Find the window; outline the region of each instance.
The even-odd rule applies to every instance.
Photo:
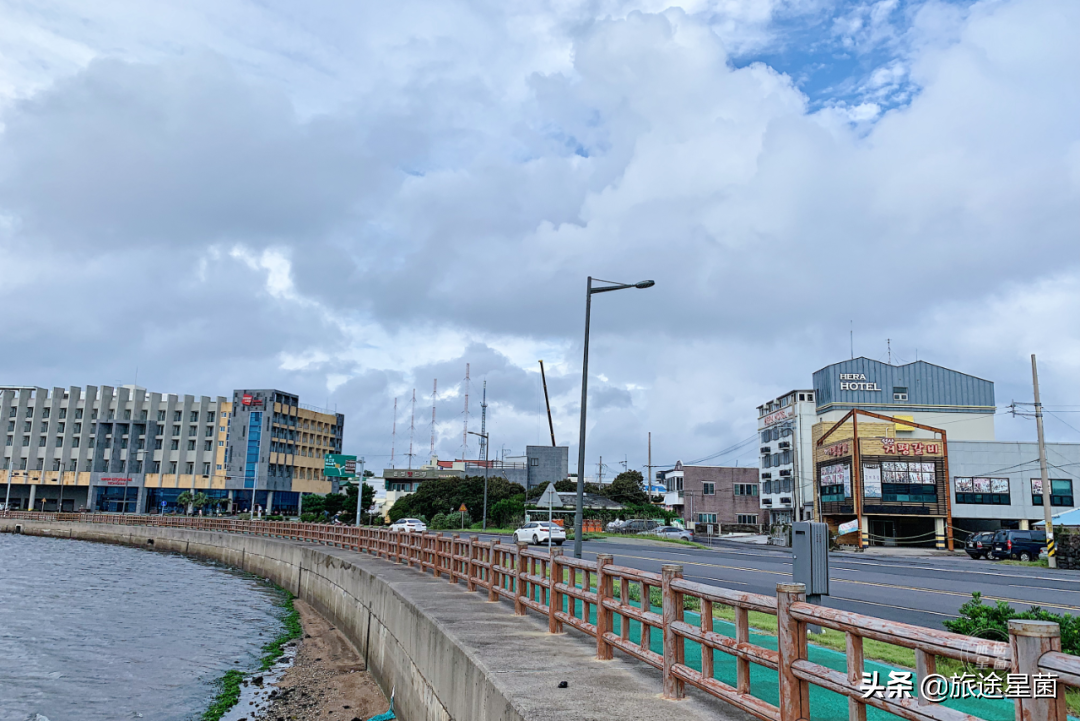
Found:
[[[197,426],[190,426],[188,435],[192,436],[196,436],[198,432]]]
[[[159,438],[154,440],[154,441],[153,449],[158,450],[162,449],[163,443],[162,439]]]
[[[530,466],[539,466],[539,458],[530,458]]]
[[[908,387],[893,387],[893,395],[894,401],[908,401]]]
[[[179,448],[179,443],[178,439],[172,439],[170,442],[170,450],[178,450]]]
[[[96,419],[98,416],[98,412],[96,409],[92,409],[91,412],[91,419]]]
[[[55,440],[55,447],[60,448],[63,446],[63,437],[61,436],[57,436]]]
[[[216,464],[216,470],[220,471],[224,469],[223,468],[222,464]]]
[[[13,406],[12,408],[11,406],[9,413],[9,417],[13,418],[17,416],[17,408]]]
[[[124,420],[131,420],[131,410],[129,409],[125,409],[123,413],[123,416]]]
[[[781,457],[781,465],[787,465],[792,463],[792,452],[789,450],[782,452]]]
[[[187,441],[187,449],[188,451],[192,451],[196,450],[196,440],[192,439]]]
[[[194,475],[194,462],[185,462],[185,469],[184,473],[187,475]]]
[[[752,525],[757,525],[758,521],[758,516],[755,514],[737,514],[737,523],[741,524]]]
[[[211,464],[207,462],[208,463],[203,463],[203,468],[202,475],[206,476],[210,475],[211,471]]]
[[[218,441],[218,445],[219,447],[223,447],[225,446],[225,442],[223,441]]]
[[[181,426],[177,425],[174,425],[172,431],[172,435],[175,436],[179,436],[181,431]]]
[[[166,411],[164,410],[159,410],[157,413],[157,420],[160,422],[164,422],[166,419]]]
[[[1067,479],[1050,479],[1051,493],[1050,498],[1051,506],[1066,507],[1073,507],[1072,481]],[[1032,503],[1036,506],[1042,506],[1043,502],[1042,493],[1042,484],[1041,479],[1031,479],[1032,497]]]
[[[702,487],[702,495],[715,495],[715,482],[703,482]]]
[[[30,436],[23,436],[22,442],[22,446],[27,448],[30,444]]]
[[[955,477],[954,482],[957,504],[1006,505],[1011,505],[1010,481],[1006,478],[983,478]]]
[[[806,397],[804,393],[800,393],[799,396],[799,400],[801,401],[805,401],[806,399]]]
[[[43,421],[40,425],[40,433],[44,433],[48,432],[48,423]]]
[[[60,408],[58,412],[59,413],[58,418],[63,419],[67,418],[67,408]]]
[[[77,471],[77,459],[71,459],[69,464],[69,468],[68,470],[73,472]]]
[[[169,461],[168,472],[172,474],[177,473],[177,465],[178,465],[176,461]]]
[[[45,407],[42,411],[42,418],[49,418],[51,409],[47,407]]]
[[[6,438],[6,442],[5,445],[8,446],[12,446],[13,444],[13,436],[9,434]]]
[[[9,421],[7,429],[9,432],[13,432],[15,429],[15,422],[13,421]]]
[[[78,437],[74,437],[72,438],[72,442],[71,444],[72,448],[78,448],[80,445],[80,438]]]
[[[75,411],[75,419],[82,419],[83,417],[83,409],[79,408],[78,407]]]
[[[215,415],[213,411],[208,411],[206,415],[206,422],[209,423],[213,423],[214,421],[214,417]]]
[[[47,442],[47,440],[45,436],[40,436],[39,438],[39,442],[38,446],[41,447],[45,447]]]
[[[698,523],[705,524],[715,524],[717,521],[717,514],[713,513],[698,513]]]
[[[147,410],[140,410],[139,416],[139,420],[146,421],[148,416],[148,414]]]
[[[32,422],[30,421],[24,421],[23,427],[23,431],[27,433],[29,433],[32,429]]]
[[[757,484],[734,484],[734,492],[736,496],[758,496],[758,488]]]
[[[57,427],[57,431],[55,432],[62,433],[65,431],[65,423],[61,422],[58,422]]]
[[[25,415],[28,419],[33,417],[33,407],[28,407],[27,406]]]
[[[78,434],[82,432],[82,424],[80,423],[75,423],[73,426],[73,433]]]
[[[213,442],[208,440],[204,442],[204,451],[211,451],[213,447]]]
[[[214,434],[214,427],[212,426],[206,426],[205,431],[205,436],[208,437],[212,437]]]

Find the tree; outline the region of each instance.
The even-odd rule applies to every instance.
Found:
[[[627,505],[644,505],[650,502],[648,495],[643,489],[643,476],[639,471],[631,470],[618,474],[611,485],[606,490],[605,495],[615,501]]]
[[[422,482],[417,491],[396,501],[389,511],[390,521],[396,521],[402,517],[422,517],[431,518],[440,513],[457,513],[462,504],[466,505],[468,513],[475,519],[483,518],[484,477],[480,476],[471,476],[462,479],[454,478],[434,479]],[[525,490],[520,484],[512,483],[501,477],[490,477],[488,481],[488,499],[489,509],[501,500],[525,495]]]

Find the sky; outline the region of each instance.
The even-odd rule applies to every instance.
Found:
[[[423,463],[432,449],[432,382],[438,381],[434,446],[440,458],[478,455],[475,435],[463,449],[466,363],[470,370],[468,429],[479,431],[484,383],[493,456],[549,442],[538,361],[545,362],[556,438],[576,458],[586,277],[657,285],[594,296],[589,371],[588,475],[643,468],[651,432],[653,461],[756,465],[756,406],[791,389],[809,387],[813,371],[852,354],[901,363],[923,359],[996,382],[999,440],[1033,440],[1034,421],[1010,414],[1009,404],[1032,401],[1030,354],[1038,354],[1048,440],[1080,443],[1080,6],[1075,0],[687,0],[310,2],[226,0],[146,3],[0,0],[0,383],[52,387],[134,383],[165,394],[229,395],[234,388],[278,388],[346,414],[345,451],[365,456],[370,469]]]

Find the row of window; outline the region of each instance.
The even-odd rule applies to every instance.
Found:
[[[788,437],[792,436],[792,430],[790,426],[785,426],[781,427],[780,425],[765,429],[761,433],[761,440],[763,443],[767,443],[771,441],[777,441],[784,437]]]
[[[189,422],[198,423],[200,416],[200,411],[194,410],[189,412]],[[173,422],[182,422],[184,416],[182,410],[174,410],[172,418]],[[205,422],[214,423],[216,411],[205,411]],[[156,419],[162,423],[167,419],[167,410],[158,410]],[[123,420],[133,420],[131,408],[122,410]],[[42,409],[41,418],[46,419],[50,418],[52,408],[46,407]],[[74,413],[74,419],[82,419],[85,410],[81,408],[75,408]],[[138,420],[148,420],[148,410],[138,410]],[[28,406],[25,410],[25,418],[32,418],[34,414],[34,406]],[[109,409],[106,415],[106,421],[115,421],[115,410]],[[60,408],[58,412],[58,419],[66,419],[68,408]],[[13,418],[17,417],[17,406],[10,406],[9,417]],[[95,409],[91,409],[91,419],[97,419],[99,412]],[[228,417],[227,412],[222,412],[221,417]]]
[[[762,467],[765,468],[777,467],[792,464],[792,451],[786,450],[779,453],[762,455]]]
[[[765,494],[778,493],[790,493],[792,490],[792,478],[784,478],[775,480],[766,480],[762,482],[763,487],[761,491]]]
[[[0,470],[7,470],[9,466],[18,467],[13,469],[22,471],[31,470],[44,471],[44,459],[36,459],[35,468],[28,469],[28,459],[20,458],[16,464],[5,458],[0,461]],[[96,462],[91,459],[85,459],[82,463],[82,472],[110,472],[110,460],[100,460]],[[128,461],[127,466],[127,472],[142,473],[145,465],[142,461]],[[150,461],[145,464],[147,473],[161,473],[161,461]],[[178,473],[181,467],[179,461],[170,461],[166,463],[167,473],[172,474]],[[196,466],[195,462],[183,462],[183,474],[190,475],[194,474]],[[77,472],[79,463],[77,459],[70,459],[66,471]],[[51,471],[61,471],[61,459],[52,459],[51,464]],[[211,463],[201,463],[202,475],[211,475]],[[115,472],[123,472],[123,461],[116,461],[122,467]]]
[[[736,518],[736,522],[740,524],[755,525],[758,523],[758,514],[737,514]],[[699,513],[697,521],[700,524],[717,524],[717,514],[713,513]]]
[[[998,505],[1011,505],[1011,483],[1009,478],[985,478],[955,477],[954,484],[957,504]],[[1050,479],[1051,490],[1050,497],[1051,506],[1071,508],[1074,504],[1074,499],[1072,481],[1068,479]],[[1033,506],[1039,506],[1043,504],[1041,479],[1029,479],[1029,486]]]
[[[758,484],[747,484],[737,483],[733,484],[735,496],[758,496]]]

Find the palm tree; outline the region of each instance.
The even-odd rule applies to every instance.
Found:
[[[177,501],[178,504],[184,507],[185,511],[184,510],[185,515],[190,515],[193,507],[196,496],[191,491],[185,490],[178,496]]]

